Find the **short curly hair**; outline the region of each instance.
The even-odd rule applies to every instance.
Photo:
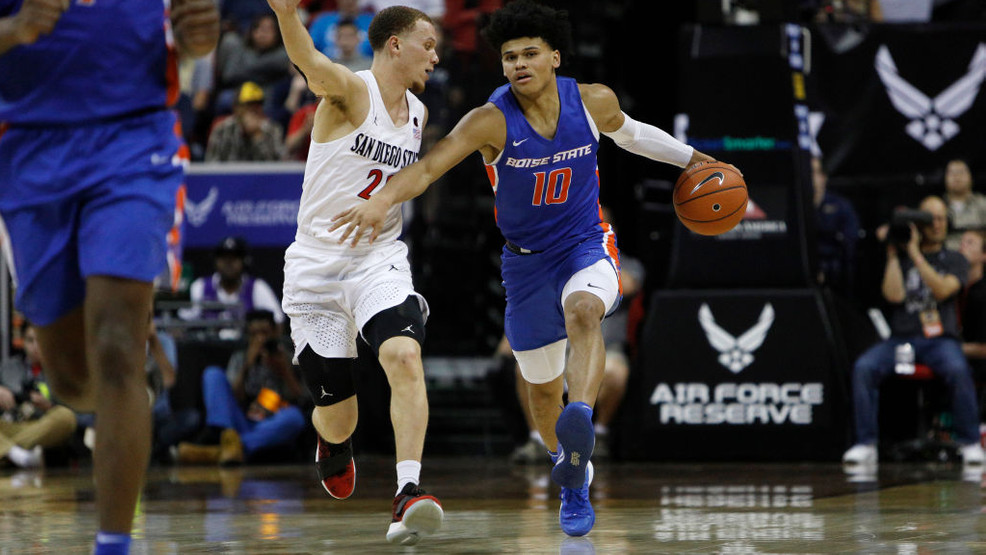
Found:
[[[413,29],[418,19],[434,25],[433,20],[425,13],[416,9],[404,6],[392,6],[380,11],[372,20],[368,30],[368,39],[374,52],[378,51],[383,48],[390,37],[404,33]]]
[[[565,53],[569,51],[571,44],[571,23],[566,10],[557,10],[530,0],[517,0],[494,12],[489,23],[481,32],[485,40],[499,53],[504,43],[511,40],[524,37],[542,38],[552,49]]]

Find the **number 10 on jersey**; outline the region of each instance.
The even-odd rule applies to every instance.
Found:
[[[572,169],[568,167],[553,170],[549,173],[541,172],[535,172],[535,186],[532,201],[533,206],[560,204],[566,202],[572,174]]]

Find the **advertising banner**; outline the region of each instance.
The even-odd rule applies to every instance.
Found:
[[[800,290],[694,291],[660,291],[654,296],[642,335],[637,387],[628,388],[637,441],[624,454],[630,458],[725,460],[835,460],[848,442],[847,362],[828,317],[824,299],[816,290]]]
[[[986,118],[986,27],[981,22],[902,25],[849,26],[830,24],[811,27],[812,70],[810,74],[811,108],[820,122],[817,140],[831,174],[846,177],[913,180],[913,174],[939,171],[949,158],[968,158],[974,169],[986,162],[986,126],[982,125]]]
[[[242,236],[253,247],[286,247],[293,241],[297,227],[297,217],[305,166],[300,163],[266,163],[262,164],[193,164],[186,175],[187,193],[185,204],[185,246],[189,248],[212,248],[228,235]]]

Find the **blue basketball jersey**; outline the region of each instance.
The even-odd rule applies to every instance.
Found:
[[[538,134],[529,124],[508,84],[500,87],[491,95],[490,100],[503,114],[506,121],[507,133],[503,151],[493,163],[486,166],[494,190],[497,224],[505,238],[511,243],[530,250],[545,250],[556,245],[582,242],[609,231],[602,221],[599,203],[599,181],[597,163],[598,139],[590,125],[576,80],[557,76],[557,85],[561,108],[555,136],[550,140]]]
[[[167,15],[168,0],[72,0],[72,4],[57,23],[52,34],[39,37],[34,44],[16,47],[0,57],[0,121],[15,125],[62,125],[99,121],[170,106],[177,99],[178,87],[176,56]],[[20,10],[22,0],[0,0],[0,17],[10,16]]]

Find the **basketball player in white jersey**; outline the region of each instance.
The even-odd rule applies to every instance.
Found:
[[[412,93],[420,93],[438,60],[436,28],[426,14],[400,5],[380,11],[373,20],[368,35],[375,54],[371,69],[354,73],[318,52],[297,13],[298,0],[268,0],[277,16],[289,57],[308,79],[309,87],[321,100],[316,112],[299,211],[297,236],[285,255],[284,311],[290,318],[296,357],[316,405],[312,419],[319,436],[315,463],[323,486],[331,496],[342,499],[351,495],[356,482],[351,440],[358,414],[353,376],[359,334],[376,352],[392,390],[390,413],[395,433],[398,485],[387,540],[409,546],[440,527],[444,518],[440,502],[417,487],[429,411],[421,355],[428,305],[413,289],[406,245],[397,239],[401,228],[400,205],[389,212],[378,241],[358,244],[355,249],[340,244],[341,231],[330,231],[332,216],[365,200],[394,173],[417,160],[427,115],[424,105]]]

